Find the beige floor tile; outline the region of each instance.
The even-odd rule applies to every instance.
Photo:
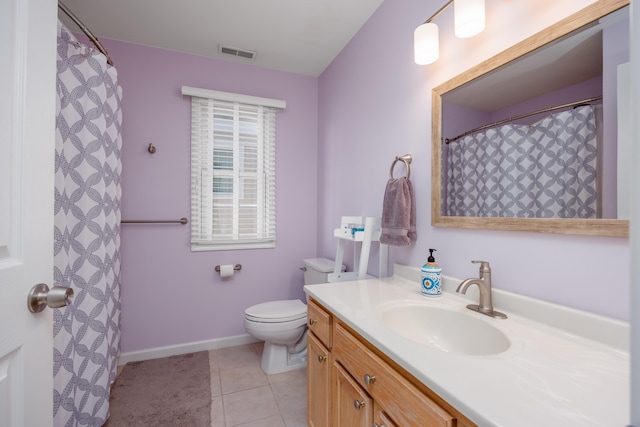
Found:
[[[222,396],[212,398],[211,411],[211,427],[226,427],[224,415],[223,402]]]
[[[218,350],[210,350],[209,352],[209,356],[210,372],[218,372],[219,370],[218,357]]]
[[[210,377],[211,381],[211,393],[212,397],[222,396],[222,392],[220,383],[220,379],[218,361],[218,350],[210,350],[209,353]]]
[[[270,384],[274,384],[278,383],[294,381],[306,378],[306,368],[302,368],[304,369],[299,369],[278,374],[267,375]]]
[[[222,393],[226,394],[258,387],[268,385],[267,377],[259,366],[249,366],[221,371],[220,374],[220,381]]]
[[[302,426],[306,425],[306,378],[302,377],[291,381],[271,384],[271,388],[278,407],[287,427]]]
[[[285,423],[285,427],[307,427],[307,422],[306,409],[305,411],[301,411],[293,416],[289,416],[281,415],[284,419]]]
[[[270,417],[238,425],[238,427],[286,427],[285,423],[280,415],[276,415]]]
[[[232,347],[218,350],[217,353],[218,364],[220,371],[251,366],[259,366],[259,359],[252,344],[247,345]]]
[[[283,382],[271,384],[271,385],[275,399],[281,398],[288,400],[292,398],[302,401],[306,401],[306,394],[307,390],[306,385],[306,377],[301,376],[287,382]]]
[[[211,396],[213,397],[217,397],[222,395],[220,372],[211,372],[210,374],[211,388]]]
[[[253,344],[255,351],[259,358],[263,357],[262,356],[264,345],[265,343],[262,341]]]
[[[227,427],[235,426],[273,416],[279,415],[278,407],[269,386],[265,386],[243,391],[223,395],[223,401],[225,418]]]

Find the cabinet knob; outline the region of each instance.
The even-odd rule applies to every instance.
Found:
[[[323,355],[318,355],[318,362],[322,363],[323,362],[327,359],[327,356]]]
[[[383,424],[378,424],[374,422],[372,427],[387,427]]]
[[[317,324],[317,320],[313,319],[314,318],[309,318],[308,322],[309,326],[313,326],[316,322]]]
[[[376,380],[376,376],[374,375],[365,374],[364,376],[364,380],[366,384],[366,385],[370,385],[374,383]]]
[[[354,400],[354,405],[356,409],[356,410],[360,410],[361,408],[365,406],[365,402],[364,400],[360,401],[356,400]]]

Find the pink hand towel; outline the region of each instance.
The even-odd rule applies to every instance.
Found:
[[[380,242],[384,244],[399,246],[406,246],[417,239],[415,216],[415,201],[413,185],[406,177],[389,179],[386,188],[383,203],[383,209],[381,223],[381,233]]]

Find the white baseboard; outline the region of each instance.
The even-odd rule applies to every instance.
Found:
[[[131,352],[121,353],[118,359],[118,366],[131,362],[148,360],[195,352],[212,350],[247,344],[255,343],[259,341],[247,334],[239,335],[203,341],[179,344],[171,346],[158,347],[149,349],[135,351]]]

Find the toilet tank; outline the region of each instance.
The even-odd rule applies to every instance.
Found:
[[[309,284],[328,283],[328,274],[333,272],[334,268],[334,261],[326,258],[313,258],[311,259],[304,259],[304,284]],[[343,270],[344,272],[344,265]]]

